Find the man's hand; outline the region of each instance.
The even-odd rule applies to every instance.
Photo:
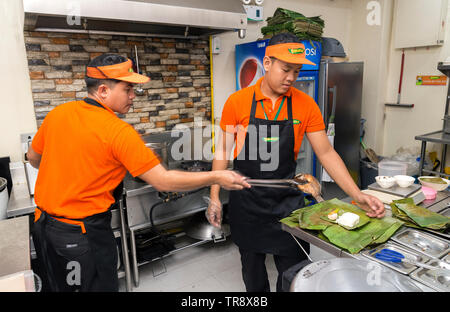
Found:
[[[360,192],[356,198],[354,198],[355,202],[356,202],[357,206],[366,211],[367,216],[374,218],[383,218],[385,214],[385,210],[384,205],[379,199],[373,196]]]
[[[207,219],[209,223],[215,227],[219,228],[221,227],[222,219],[222,206],[219,200],[210,200],[209,203],[208,207],[205,213]]]
[[[222,187],[227,190],[241,190],[245,188],[250,188],[251,186],[246,182],[246,178],[237,173],[233,171],[227,170],[218,170],[213,172],[216,176],[216,183],[214,184],[218,184]]]

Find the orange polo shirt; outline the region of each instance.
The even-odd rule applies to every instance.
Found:
[[[232,94],[225,103],[220,124],[222,130],[230,133],[234,133],[236,145],[234,156],[235,159],[245,143],[245,138],[250,116],[253,94],[255,94],[255,99],[257,102],[255,117],[261,119],[265,119],[264,110],[269,120],[274,120],[284,96],[292,96],[292,111],[294,122],[294,128],[295,142],[294,151],[296,159],[305,133],[325,130],[325,125],[320,110],[314,99],[305,93],[293,87],[292,87],[281,97],[276,102],[274,108],[270,99],[262,94],[261,89],[261,83],[265,77],[261,77],[255,85],[242,89]],[[277,120],[287,120],[288,116],[287,107],[287,100],[285,100],[280,112]],[[264,111],[260,103],[261,99],[263,101]]]
[[[52,215],[74,219],[78,219],[104,212],[114,203],[113,192],[123,179],[127,171],[133,176],[137,176],[151,169],[159,163],[159,159],[150,149],[146,147],[142,139],[132,126],[118,118],[112,110],[102,104],[105,109],[88,104],[83,101],[74,101],[60,105],[48,113],[32,142],[32,149],[42,155],[35,190],[35,202],[38,207]],[[36,208],[35,220],[39,219],[41,212]],[[62,219],[68,223],[80,224],[69,220]]]

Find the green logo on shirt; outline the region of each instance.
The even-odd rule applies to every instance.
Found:
[[[302,122],[296,119],[294,119],[293,122],[293,124],[299,124]]]

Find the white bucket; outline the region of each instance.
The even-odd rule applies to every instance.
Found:
[[[0,177],[0,220],[6,219],[7,217],[6,210],[7,212],[7,207],[9,196],[8,197],[7,180],[4,178]]]

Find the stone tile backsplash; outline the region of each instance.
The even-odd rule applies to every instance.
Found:
[[[179,123],[190,127],[194,126],[194,118],[208,124],[211,116],[210,107],[211,102],[209,44],[207,39],[175,39],[105,35],[72,34],[25,31],[25,41],[35,112],[38,126],[40,126],[47,113],[55,107],[65,102],[81,99],[87,96],[84,80],[86,66],[91,59],[104,53],[116,53],[129,58],[135,58],[135,46],[137,47],[140,73],[149,76],[151,80],[142,86],[145,95],[135,97],[134,105],[127,114],[117,116],[131,124],[140,134],[148,134],[170,130]]]

